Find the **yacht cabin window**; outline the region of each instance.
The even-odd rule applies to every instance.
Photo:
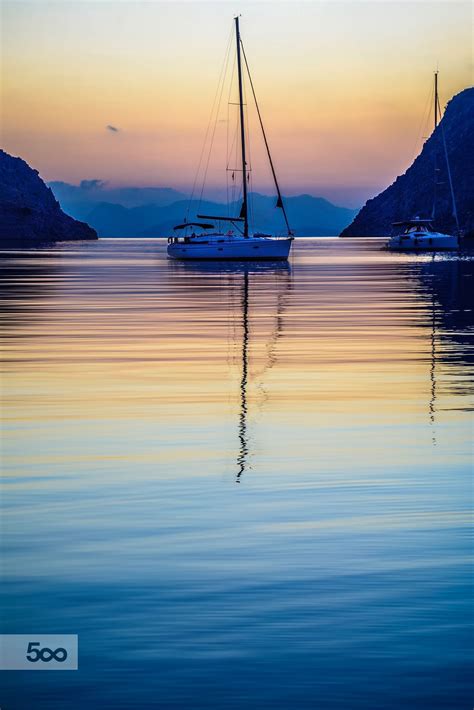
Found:
[[[425,224],[421,225],[411,225],[406,228],[405,233],[406,234],[420,232],[429,232],[433,231],[430,225],[426,225]]]

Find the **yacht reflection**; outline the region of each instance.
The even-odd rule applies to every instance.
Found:
[[[237,310],[234,333],[240,333],[240,339],[234,334],[234,344],[239,350],[239,361],[241,369],[239,383],[239,404],[237,429],[238,445],[238,454],[236,460],[236,483],[239,483],[243,474],[251,468],[250,462],[251,454],[248,420],[249,414],[249,390],[250,380],[255,381],[259,380],[259,388],[263,387],[261,381],[264,374],[277,363],[276,345],[283,329],[283,313],[286,306],[285,297],[291,287],[291,268],[288,262],[276,261],[247,261],[243,262],[189,261],[177,262],[169,262],[170,268],[174,271],[206,274],[224,277],[226,287],[239,286],[239,306]],[[254,312],[261,310],[266,317],[270,316],[272,323],[269,335],[264,333],[263,365],[250,376],[250,351],[252,331],[250,325],[250,295],[255,297],[252,301]],[[261,325],[259,325],[259,338],[255,337],[253,346],[261,339]],[[267,304],[269,295],[271,303]]]
[[[434,291],[432,293],[432,318],[431,341],[431,359],[430,370],[431,392],[431,398],[429,402],[429,416],[432,429],[432,442],[435,447],[436,445],[435,423],[436,403],[436,399],[437,395],[436,390],[436,303]]]
[[[249,344],[249,273],[247,269],[244,269],[243,276],[242,315],[242,374],[240,382],[240,404],[238,434],[240,446],[237,461],[238,470],[236,479],[238,483],[246,469],[249,450],[247,435],[247,417],[248,413],[247,400]]]
[[[430,335],[430,398],[428,404],[429,421],[432,428],[432,443],[436,446],[436,420],[439,409],[439,400],[443,401],[443,394],[453,394],[462,395],[465,403],[474,392],[472,381],[464,375],[466,371],[472,371],[474,363],[474,356],[470,340],[474,324],[474,312],[472,308],[471,284],[474,278],[474,260],[469,253],[464,258],[443,256],[436,254],[428,261],[421,264],[418,276],[427,306],[427,323]],[[449,379],[443,376],[444,368],[449,368]]]

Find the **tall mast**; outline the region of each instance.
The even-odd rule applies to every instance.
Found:
[[[450,190],[452,201],[452,213],[454,217],[458,234],[461,234],[460,226],[455,197],[450,166],[443,121],[441,121],[440,126],[447,171]],[[435,129],[437,128],[438,122],[438,117],[441,116],[441,109],[438,92],[438,70],[435,70]],[[437,179],[436,174],[437,170],[436,161],[436,153],[435,156],[435,201],[436,199],[436,185]],[[433,219],[435,214],[435,204],[433,207]]]
[[[240,122],[241,136],[242,173],[243,201],[241,215],[244,219],[244,237],[248,238],[249,234],[248,219],[247,192],[247,167],[246,160],[245,137],[244,111],[243,104],[243,83],[242,76],[240,35],[239,22],[239,17],[235,17],[237,58],[238,73],[239,95]]]
[[[436,216],[437,192],[438,174],[436,146],[435,144],[434,153],[434,166],[433,205],[431,218],[434,220]],[[438,124],[438,108],[439,104],[438,93],[438,68],[434,73],[434,130],[436,131]]]

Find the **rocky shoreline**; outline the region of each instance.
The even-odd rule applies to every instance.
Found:
[[[452,233],[456,227],[452,212],[452,203],[442,141],[442,129],[445,135],[460,226],[466,237],[474,237],[474,88],[468,88],[453,97],[449,102],[440,124],[423,146],[423,150],[406,172],[384,191],[366,203],[349,226],[341,232],[341,237],[358,237],[385,236],[389,234],[393,222],[417,216],[431,218],[434,198],[434,178],[435,160],[438,167],[438,181],[434,227],[442,232]]]
[[[80,222],[65,214],[50,189],[45,184],[37,172],[19,157],[14,157],[0,149],[0,246],[8,248],[37,246],[60,241],[93,240],[98,238],[96,231],[84,222]]]

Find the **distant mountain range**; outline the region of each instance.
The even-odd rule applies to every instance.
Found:
[[[450,233],[455,229],[448,175],[443,145],[443,130],[445,138],[460,225],[466,236],[474,236],[474,88],[468,88],[453,97],[447,105],[445,113],[437,128],[425,143],[422,151],[408,170],[383,192],[367,202],[351,224],[342,231],[341,237],[364,236],[387,236],[390,232],[392,223],[418,216],[428,218],[432,217],[435,183],[435,162],[437,166],[436,207],[434,225],[440,231]]]
[[[49,186],[65,211],[74,218],[85,221],[95,229],[100,237],[165,237],[169,235],[173,227],[187,216],[189,221],[196,219],[198,213],[216,215],[238,215],[242,203],[225,204],[211,201],[189,202],[186,195],[170,188],[150,187],[132,187],[110,188],[100,180],[84,180],[78,185],[61,182],[50,182]],[[335,236],[351,222],[358,210],[337,206],[322,198],[304,195],[285,198],[285,204],[291,226],[297,236]],[[256,230],[282,232],[284,225],[281,210],[276,208],[276,198],[252,192],[250,199],[252,214],[252,227]]]

